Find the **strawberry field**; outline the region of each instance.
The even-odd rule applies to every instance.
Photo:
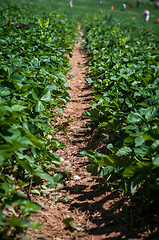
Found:
[[[29,217],[34,213],[38,213],[42,207],[37,203],[32,201],[30,196],[38,193],[40,189],[53,189],[58,183],[65,182],[66,170],[60,170],[60,155],[56,153],[59,149],[66,149],[66,145],[60,142],[56,136],[57,129],[54,121],[59,113],[62,115],[66,105],[72,100],[68,92],[71,90],[66,77],[71,70],[69,60],[72,56],[73,48],[79,37],[78,26],[79,17],[74,17],[72,9],[67,8],[64,10],[52,8],[47,5],[29,1],[20,4],[15,1],[2,1],[0,8],[0,117],[0,233],[0,239],[29,239],[26,235],[26,230],[31,226],[34,230],[43,226],[38,221],[30,222]],[[83,118],[89,119],[88,130],[94,140],[100,143],[101,147],[96,149],[92,148],[81,151],[80,154],[87,157],[90,163],[87,167],[88,172],[98,177],[104,186],[112,191],[120,191],[129,196],[133,196],[137,194],[144,206],[155,209],[153,217],[153,230],[158,227],[159,219],[156,209],[159,199],[159,68],[158,25],[156,25],[156,31],[148,29],[144,26],[137,27],[120,24],[112,14],[107,15],[99,12],[92,17],[82,18],[82,43],[81,47],[85,53],[89,75],[85,80],[93,94],[93,99],[90,103],[90,109],[83,112]]]
[[[47,181],[50,187],[54,187],[56,183],[63,177],[55,171],[60,166],[60,157],[56,154],[56,150],[65,147],[56,138],[49,122],[49,118],[53,118],[56,113],[57,108],[62,112],[64,106],[70,99],[69,95],[66,91],[70,88],[66,81],[65,75],[70,70],[69,61],[66,55],[71,55],[72,48],[77,38],[76,24],[63,13],[55,13],[48,15],[36,12],[30,3],[30,14],[28,14],[28,6],[24,6],[20,7],[14,3],[4,2],[1,6],[1,13],[2,19],[0,27],[1,62],[0,69],[1,94],[0,101],[0,166],[1,170],[0,181],[0,197],[1,201],[0,210],[0,223],[1,221],[0,233],[1,239],[16,239],[17,234],[22,233],[29,225],[27,218],[31,213],[36,212],[40,209],[39,205],[30,201],[29,198],[32,187],[43,183],[43,181]],[[35,228],[40,225],[34,222],[31,227]],[[50,175],[49,172],[54,172],[54,176]],[[55,165],[50,168],[50,164]]]
[[[158,183],[159,165],[159,130],[158,126],[159,108],[158,102],[159,98],[158,86],[159,80],[159,75],[158,34],[147,32],[143,29],[136,33],[132,30],[128,29],[123,29],[116,25],[108,24],[108,20],[105,17],[101,18],[95,17],[92,22],[88,22],[84,28],[84,37],[83,46],[88,53],[90,77],[86,79],[86,83],[91,83],[93,86],[94,97],[95,101],[89,102],[93,110],[87,110],[83,115],[91,120],[90,128],[96,129],[96,135],[102,132],[104,144],[104,152],[107,154],[102,154],[96,151],[94,152],[90,150],[82,153],[87,155],[92,164],[88,166],[88,170],[102,175],[105,179],[107,184],[112,184],[118,187],[123,188],[125,192],[135,193],[140,185],[143,200],[151,203],[158,200],[159,182]]]

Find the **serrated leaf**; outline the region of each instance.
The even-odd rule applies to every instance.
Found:
[[[46,106],[45,102],[40,100],[39,101],[38,100],[35,108],[36,112],[41,112],[45,110]]]
[[[31,93],[34,100],[39,100],[39,99],[34,89],[32,89]]]
[[[146,140],[141,137],[143,136],[138,136],[140,137],[136,137],[135,140],[135,146],[137,147],[142,146],[145,141]]]
[[[152,119],[156,116],[157,116],[159,112],[159,108],[156,106],[152,106],[148,108],[145,110],[145,117],[147,120]]]
[[[130,113],[128,116],[128,121],[132,123],[138,123],[142,122],[143,118],[139,113]]]
[[[132,153],[132,149],[128,147],[122,147],[124,148],[120,148],[116,153],[116,156],[121,157],[127,156],[130,155],[131,151]]]
[[[7,96],[11,93],[8,88],[1,88],[1,95],[0,93],[1,97],[3,96]]]
[[[42,101],[47,102],[51,101],[52,100],[50,91],[46,91],[48,92],[44,94],[41,98]]]

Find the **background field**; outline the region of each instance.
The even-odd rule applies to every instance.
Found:
[[[75,17],[78,21],[83,21],[84,17],[96,14],[104,14],[108,15],[108,18],[112,13],[114,20],[115,18],[117,23],[118,22],[125,24],[136,25],[142,25],[148,28],[150,27],[151,29],[158,30],[159,28],[159,24],[157,24],[157,20],[159,17],[159,10],[155,6],[155,1],[143,0],[141,0],[139,9],[138,7],[137,9],[137,2],[133,0],[134,1],[127,0],[123,1],[121,0],[115,1],[117,0],[103,0],[101,5],[99,2],[101,1],[93,0],[73,0],[73,8],[69,8],[69,0],[57,0],[59,1],[51,0],[38,0],[30,1],[30,0],[27,2],[32,2],[35,6],[37,3],[39,7],[43,5],[45,11],[51,11],[59,9],[61,9],[67,12]],[[150,12],[150,18],[149,22],[144,22],[143,15],[144,9],[148,9]],[[126,10],[122,10],[121,7],[124,2],[127,6]],[[133,2],[135,7],[131,8],[130,7],[130,3]],[[111,11],[111,6],[114,6],[114,11]]]

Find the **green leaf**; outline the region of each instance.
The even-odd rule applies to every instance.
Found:
[[[111,166],[108,166],[103,168],[102,167],[100,175],[103,177],[107,175],[108,174],[110,174],[115,171],[115,168]]]
[[[28,162],[24,161],[26,160],[23,161],[19,159],[17,159],[17,161],[21,167],[31,173],[32,173],[32,169]]]
[[[37,172],[35,173],[34,174],[34,175],[39,176],[41,178],[46,180],[52,184],[56,185],[55,184],[54,178],[47,173],[43,172]]]
[[[45,102],[40,100],[39,101],[38,100],[35,108],[36,112],[41,112],[45,110],[46,106]]]
[[[11,108],[8,106],[3,106],[1,107],[0,108],[0,114],[4,113],[3,114],[5,113],[6,114],[11,112]]]
[[[83,228],[76,225],[74,221],[74,218],[69,216],[67,217],[63,220],[63,222],[66,226],[66,228],[67,228],[71,231],[77,230],[78,231],[83,231],[84,229]]]
[[[143,145],[140,146],[135,148],[134,151],[136,155],[141,157],[145,157],[146,155],[149,151],[149,146]]]
[[[26,203],[25,205],[26,207],[31,209],[33,211],[37,212],[43,208],[38,204],[38,203],[27,200],[26,200],[25,204]]]
[[[134,185],[132,181],[131,183],[131,193],[133,196],[136,192],[138,185],[136,184]]]
[[[90,78],[85,78],[85,82],[88,84],[90,84],[94,82],[95,81]]]
[[[86,167],[87,171],[93,174],[97,174],[98,165],[96,164],[91,164]]]
[[[158,116],[159,112],[159,108],[156,106],[152,106],[148,108],[145,110],[145,118],[148,120],[154,120],[152,119],[156,116]]]
[[[86,151],[81,151],[80,154],[88,157],[89,160],[93,162],[95,161],[96,163],[96,159],[92,150],[84,150]]]
[[[10,155],[11,154],[13,154],[13,152],[20,148],[24,147],[24,145],[19,142],[15,141],[12,141],[12,145],[8,144],[1,144],[0,147],[0,155],[2,154],[3,157],[7,156],[6,157]]]
[[[20,208],[22,212],[23,215],[27,217],[27,216],[31,216],[29,215],[33,213],[38,213],[42,208],[38,203],[29,201],[30,200],[26,200],[23,202],[23,206],[20,207],[22,208]]]
[[[4,156],[1,155],[1,152],[0,155],[0,168],[2,166],[5,159]]]
[[[7,183],[3,182],[1,185],[1,189],[3,189],[5,191],[9,191],[10,186],[9,183]]]
[[[128,121],[132,123],[142,123],[143,119],[143,117],[138,113],[130,113],[128,116]]]
[[[1,88],[1,95],[0,93],[1,97],[3,96],[7,96],[11,93],[8,88],[4,87],[5,88]]]
[[[39,17],[38,21],[41,28],[43,28],[43,24],[41,19]]]
[[[33,222],[31,225],[31,226],[34,230],[40,228],[44,228],[42,224],[39,222]]]
[[[52,100],[50,91],[47,91],[47,93],[44,93],[46,94],[42,96],[41,99],[42,101],[47,102],[51,101]]]
[[[31,193],[36,194],[40,196],[40,191],[36,189],[32,189],[31,192]]]
[[[121,157],[128,156],[132,153],[132,149],[129,147],[122,147],[124,148],[120,148],[116,153],[116,156]]]
[[[159,166],[159,155],[155,156],[157,157],[152,158],[152,161],[153,165],[158,166]]]
[[[136,137],[135,140],[135,146],[138,147],[142,146],[145,142],[145,138],[144,140],[142,136],[138,136],[140,137]]]
[[[10,225],[10,226],[14,227],[12,226],[25,229],[30,225],[30,221],[26,219],[23,220],[19,219],[14,216],[12,218],[7,220],[7,221]]]
[[[15,66],[11,67],[7,67],[7,69],[6,69],[8,73],[9,78],[14,71],[15,71]]]
[[[130,108],[133,107],[132,103],[131,103],[129,98],[127,97],[125,100],[125,101],[129,108],[130,106]]]
[[[152,146],[151,146],[153,150],[158,149],[159,147],[159,140],[157,140],[153,142]]]
[[[16,104],[18,105],[13,105],[11,108],[12,111],[15,112],[20,112],[24,110],[25,108],[26,110],[26,107],[21,105],[20,105]]]
[[[59,173],[55,173],[54,176],[54,180],[55,182],[59,182],[63,177],[63,175]]]
[[[39,100],[39,99],[34,89],[32,89],[31,92],[32,96],[34,100]]]
[[[29,133],[28,135],[27,133],[27,138],[34,144],[36,145],[34,146],[43,147],[44,147],[44,142],[40,140],[35,136],[33,134]]]

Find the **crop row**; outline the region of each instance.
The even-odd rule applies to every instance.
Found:
[[[85,79],[87,83],[92,84],[95,100],[90,102],[91,110],[87,110],[83,114],[86,118],[90,118],[90,129],[94,130],[94,137],[103,139],[104,149],[102,147],[102,152],[90,150],[84,151],[81,153],[87,156],[91,163],[87,168],[89,172],[100,174],[105,180],[105,184],[121,189],[128,193],[130,191],[133,195],[140,188],[142,198],[145,204],[151,204],[159,200],[159,108],[159,68],[158,64],[159,60],[158,37],[158,33],[150,32],[146,32],[144,28],[136,29],[133,27],[123,28],[118,24],[114,24],[105,16],[101,17],[95,16],[93,20],[85,22],[83,29],[83,47],[87,52],[87,56],[89,61],[88,68],[91,77]]]
[[[1,22],[0,25],[0,94],[0,203],[0,239],[18,239],[18,235],[23,233],[31,223],[27,218],[31,213],[36,212],[40,209],[39,205],[29,200],[31,190],[37,185],[42,185],[44,181],[48,182],[48,187],[54,187],[56,183],[64,176],[55,172],[60,165],[60,157],[55,153],[57,149],[66,147],[57,140],[49,121],[49,118],[53,119],[57,108],[62,111],[66,102],[70,101],[70,97],[67,91],[70,88],[66,81],[66,73],[70,70],[69,61],[67,56],[72,54],[72,47],[77,39],[76,23],[69,17],[62,13],[52,13],[48,14],[35,10],[33,3],[29,6],[24,4],[20,6],[14,2],[4,1],[0,7]],[[40,223],[33,223],[32,227],[37,228]],[[50,172],[55,173],[53,177]]]

